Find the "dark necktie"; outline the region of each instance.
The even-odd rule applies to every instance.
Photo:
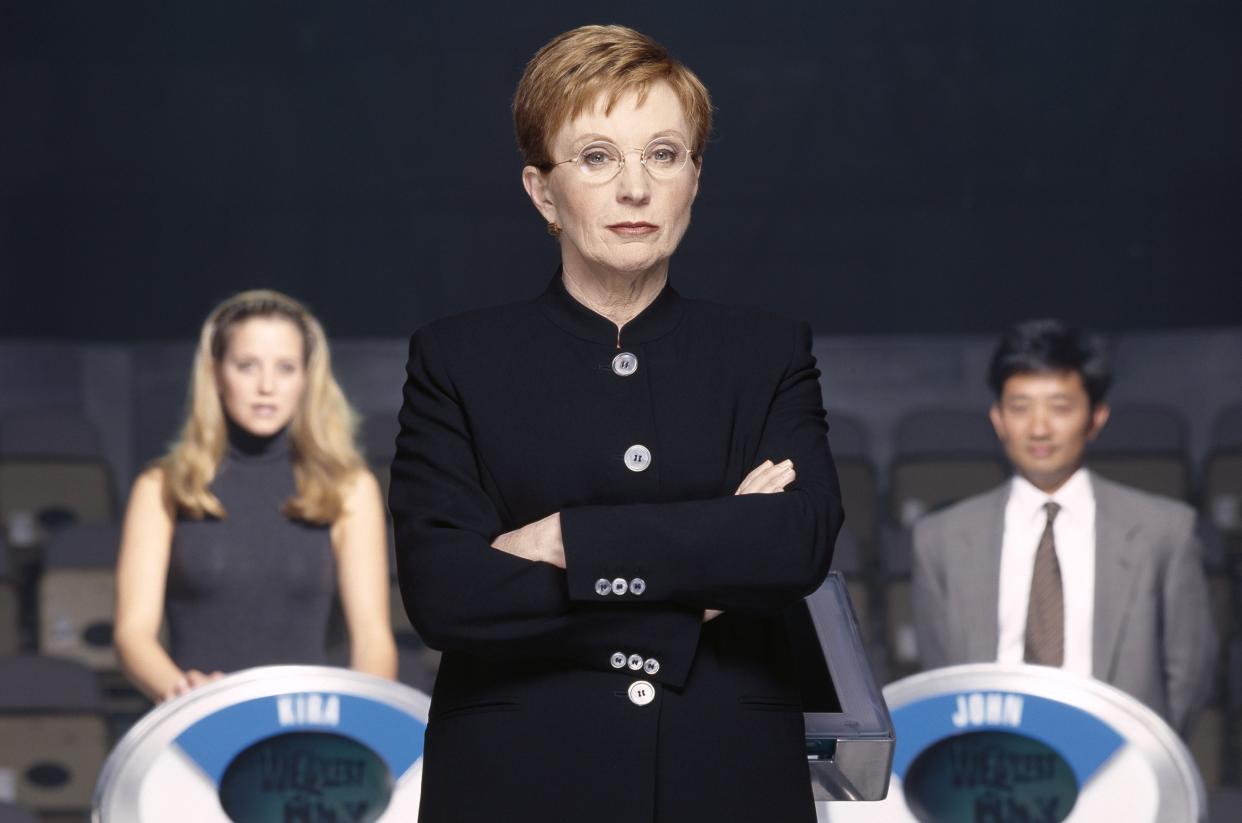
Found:
[[[1025,634],[1025,661],[1034,664],[1061,667],[1064,657],[1064,604],[1061,573],[1055,550],[1053,523],[1061,507],[1050,500],[1044,507],[1047,513],[1046,525],[1035,554]]]

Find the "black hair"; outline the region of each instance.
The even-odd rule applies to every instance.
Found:
[[[1004,334],[994,352],[989,366],[988,383],[996,397],[1000,398],[1005,382],[1014,375],[1053,372],[1077,372],[1080,376],[1093,407],[1102,402],[1112,382],[1111,368],[1103,345],[1057,319],[1045,318],[1025,321],[1016,325]]]

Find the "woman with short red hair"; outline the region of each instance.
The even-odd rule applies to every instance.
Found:
[[[426,733],[422,821],[750,821],[814,821],[799,691],[781,613],[818,587],[827,572],[842,514],[808,327],[758,311],[684,299],[669,284],[669,262],[689,224],[710,127],[711,104],[700,80],[638,31],[616,26],[587,26],[558,36],[534,56],[519,84],[513,107],[525,190],[560,247],[561,266],[542,295],[531,301],[436,321],[413,335],[390,496],[403,598],[414,624],[428,643],[444,651]]]

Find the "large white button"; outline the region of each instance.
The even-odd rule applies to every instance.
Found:
[[[639,706],[644,706],[652,702],[655,697],[655,687],[648,681],[641,680],[633,682],[626,691],[631,702]]]
[[[643,669],[644,664],[644,660],[642,656],[637,654],[633,654],[628,659],[628,667],[632,670],[637,671]]]
[[[603,596],[610,594],[612,591],[612,582],[605,578],[599,578],[595,585],[595,590],[598,595]]]
[[[627,656],[622,652],[618,651],[613,654],[610,660],[611,666],[616,669],[623,669],[627,664]]]
[[[654,658],[649,658],[645,660],[643,667],[644,672],[649,675],[654,675],[660,670],[660,663]]]
[[[620,595],[626,594],[628,587],[627,581],[623,578],[615,578],[611,583],[611,590],[613,594]]]
[[[646,586],[645,580],[641,578],[637,577],[629,581],[629,590],[632,595],[641,595],[644,593]]]
[[[622,352],[614,357],[612,361],[612,370],[619,376],[626,377],[631,375],[636,371],[638,363],[636,356],[628,352]]]
[[[625,454],[625,464],[628,469],[635,472],[640,472],[646,470],[650,464],[651,460],[651,453],[648,448],[640,444],[636,444],[628,448]]]

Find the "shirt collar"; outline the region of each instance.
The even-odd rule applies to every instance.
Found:
[[[672,331],[680,321],[684,312],[684,302],[668,281],[651,304],[622,327],[619,336],[617,326],[611,320],[591,310],[571,296],[563,283],[562,272],[559,268],[545,292],[536,300],[542,310],[556,325],[569,333],[586,340],[619,348],[652,341]]]
[[[1067,516],[1071,519],[1085,518],[1094,506],[1094,496],[1088,469],[1081,467],[1056,491],[1050,496],[1019,475],[1013,477],[1010,501],[1015,508],[1014,512],[1019,518],[1028,519],[1043,515],[1043,506],[1050,501],[1056,502],[1060,507],[1059,516]]]

